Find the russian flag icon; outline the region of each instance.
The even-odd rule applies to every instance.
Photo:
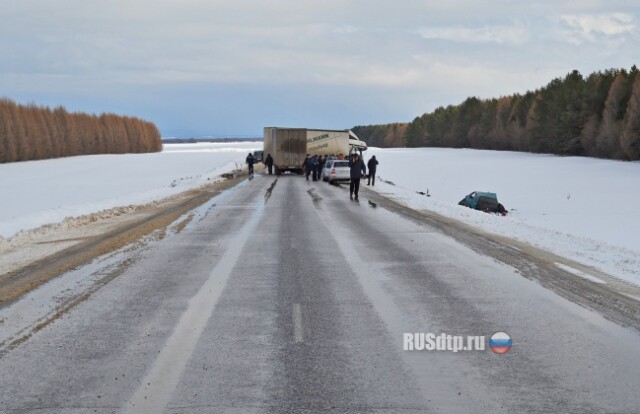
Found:
[[[489,346],[491,350],[495,353],[500,354],[504,354],[510,351],[512,346],[512,342],[511,338],[507,333],[501,332],[497,332],[491,336],[489,342]]]

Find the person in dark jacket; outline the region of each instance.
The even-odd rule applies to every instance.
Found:
[[[369,172],[368,177],[368,181],[367,185],[370,185],[375,186],[375,176],[378,163],[377,159],[376,159],[375,155],[368,161],[367,165]]]
[[[358,197],[360,180],[364,174],[366,176],[366,168],[364,162],[360,159],[359,154],[355,153],[351,157],[349,161],[350,171],[350,199],[352,199],[355,194],[355,201],[359,201]]]
[[[319,180],[321,179],[323,164],[324,166],[324,161],[322,157],[322,155],[321,154],[318,158],[318,164],[316,168],[316,173],[318,181]]]
[[[307,154],[305,159],[304,160],[302,165],[305,171],[306,180],[308,181],[309,180],[309,176],[311,173],[311,160],[309,156],[309,154]]]
[[[246,158],[246,162],[248,166],[248,171],[250,176],[253,177],[254,166],[255,160],[252,154],[250,152]]]
[[[272,175],[272,170],[274,161],[270,154],[268,154],[264,162],[268,169],[268,174],[271,175]]]
[[[311,159],[311,165],[312,177],[313,181],[317,181],[318,179],[318,170],[319,164],[318,157],[317,155],[313,155]]]

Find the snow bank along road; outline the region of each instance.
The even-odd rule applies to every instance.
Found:
[[[637,206],[640,202],[640,192],[632,190],[640,187],[640,162],[628,162],[579,157],[568,157],[499,151],[436,148],[388,149],[370,148],[365,156],[368,160],[373,154],[381,161],[378,170],[379,179],[374,189],[414,209],[431,211],[474,226],[487,232],[518,240],[576,261],[640,287],[640,222],[637,218]],[[473,191],[488,191],[497,192],[499,200],[511,211],[506,218],[476,211],[456,205],[464,196]],[[428,192],[430,197],[419,194]]]
[[[69,272],[0,309],[0,412],[100,413],[303,412],[445,412],[450,413],[517,412],[639,413],[640,399],[637,389],[640,368],[639,301],[615,292],[613,286],[582,278],[555,266],[545,266],[545,258],[455,226],[435,216],[426,217],[364,190],[360,204],[350,202],[344,189],[291,176],[275,177],[257,175],[195,209],[189,223],[141,246],[124,249]],[[489,337],[499,331],[510,334],[514,347],[504,356],[489,351],[404,351],[406,333],[426,333]]]

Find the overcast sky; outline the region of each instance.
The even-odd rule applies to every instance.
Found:
[[[164,136],[262,136],[262,126],[290,126],[342,129],[356,125],[408,121],[441,105],[457,104],[469,96],[488,98],[536,89],[576,68],[584,74],[613,67],[630,68],[640,56],[640,6],[634,1],[599,0],[565,1],[379,0],[321,1],[289,0],[177,1],[155,0],[99,1],[91,0],[0,0],[0,95],[24,103],[30,102],[88,112],[114,112],[142,117],[156,123]]]

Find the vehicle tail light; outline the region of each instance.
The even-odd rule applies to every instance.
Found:
[[[334,168],[332,169],[331,169],[330,173],[333,174],[337,173],[336,172],[335,168]]]

